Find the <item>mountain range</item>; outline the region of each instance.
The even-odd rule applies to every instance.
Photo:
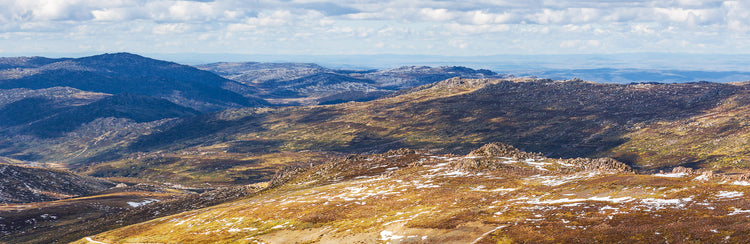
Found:
[[[0,207],[0,242],[48,243],[53,242],[263,242],[268,243],[387,242],[472,243],[521,242],[737,242],[749,238],[747,220],[750,203],[743,197],[750,192],[750,134],[750,84],[746,82],[724,83],[700,82],[665,84],[656,82],[619,84],[509,76],[486,70],[454,66],[433,67],[415,66],[377,70],[336,70],[309,63],[216,63],[192,67],[120,52],[81,58],[0,58],[0,175],[0,195],[6,204]]]

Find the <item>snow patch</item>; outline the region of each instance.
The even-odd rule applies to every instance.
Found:
[[[572,203],[576,203],[588,201],[593,201],[608,202],[615,203],[628,202],[634,200],[633,198],[629,197],[613,198],[609,196],[605,197],[601,197],[579,198],[574,199],[566,198],[549,200],[541,201],[538,199],[533,199],[529,201],[526,201],[526,203],[531,204],[547,205],[548,204]]]
[[[85,239],[90,242],[92,243],[99,244],[108,244],[103,242],[93,240],[91,237],[86,237]]]
[[[139,202],[128,202],[126,203],[132,207],[138,207],[146,205],[154,202],[158,202],[160,200],[154,199],[149,199]]]
[[[398,240],[404,238],[404,236],[395,235],[392,231],[389,231],[385,230],[380,232],[381,239],[379,240],[385,241],[394,240]]]
[[[693,180],[696,181],[708,181],[710,178],[706,175],[701,175],[699,176],[694,178]]]
[[[641,202],[642,203],[653,209],[659,210],[660,209],[664,209],[669,206],[670,206],[678,208],[684,208],[687,204],[693,200],[693,196],[685,198],[677,199],[666,199],[650,198],[642,199]]]
[[[746,213],[750,213],[750,210],[744,210],[733,207],[733,212],[728,214],[729,215],[733,215]]]
[[[685,173],[660,173],[658,174],[654,174],[653,176],[661,177],[665,177],[676,178],[687,176],[687,174]]]
[[[720,198],[735,198],[743,196],[744,194],[743,192],[733,191],[720,191],[716,196]]]

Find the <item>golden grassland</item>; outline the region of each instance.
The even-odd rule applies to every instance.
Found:
[[[539,243],[596,242],[737,242],[750,238],[750,201],[746,200],[750,189],[736,182],[722,182],[716,179],[703,179],[696,175],[644,175],[612,170],[589,170],[571,165],[571,161],[539,157],[521,158],[490,156],[433,155],[425,151],[400,150],[378,155],[351,156],[345,160],[318,165],[295,176],[291,181],[247,199],[183,213],[102,233],[90,239],[110,243],[190,243],[205,242],[228,243],[278,243],[292,241],[299,243],[362,242],[492,243],[523,242]],[[479,161],[486,166],[470,170],[458,170],[462,165]],[[88,243],[84,238],[77,243]]]

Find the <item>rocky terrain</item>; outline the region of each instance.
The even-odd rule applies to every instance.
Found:
[[[79,242],[83,243],[160,242],[229,242],[252,243],[320,242],[535,243],[584,242],[740,242],[748,238],[746,190],[750,183],[749,124],[750,84],[701,82],[674,84],[646,83],[604,84],[585,81],[506,77],[490,71],[455,67],[406,67],[384,70],[333,70],[310,64],[220,63],[195,68],[128,54],[109,54],[77,59],[0,58],[0,176],[0,194],[4,199],[0,209],[0,242],[21,243]]]
[[[576,242],[598,243],[603,242],[740,242],[748,237],[747,220],[750,204],[745,197],[747,181],[726,182],[703,175],[680,173],[646,175],[636,174],[626,165],[613,159],[553,159],[519,151],[504,144],[489,144],[465,156],[433,154],[427,151],[403,149],[380,154],[357,155],[305,169],[290,169],[274,188],[248,198],[212,207],[178,214],[118,229],[82,239],[76,243],[164,242],[168,243],[206,241],[210,242],[269,243],[300,242],[319,243],[346,242],[369,243],[391,242],[464,243],[528,242],[541,243]]]
[[[112,182],[96,178],[76,175],[68,172],[57,170],[53,170],[42,168],[20,166],[12,164],[0,163],[0,204],[15,203],[22,203],[39,202],[56,200],[91,194],[115,186]]]

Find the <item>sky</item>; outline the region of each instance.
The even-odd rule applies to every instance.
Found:
[[[13,54],[134,52],[139,53],[220,53],[286,55],[362,55],[385,54],[462,56],[553,54],[602,54],[654,52],[661,53],[750,54],[750,1],[676,0],[553,0],[473,0],[457,1],[435,0],[366,0],[344,1],[274,0],[206,0],[184,1],[149,0],[0,0],[0,55]]]

